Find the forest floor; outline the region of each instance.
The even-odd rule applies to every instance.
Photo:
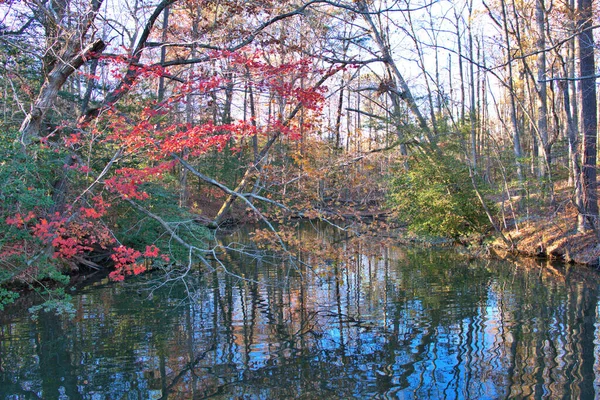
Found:
[[[570,199],[571,190],[564,183],[555,184],[555,199],[552,205],[533,207],[529,210],[529,217],[516,223],[510,223],[504,232],[505,236],[514,242],[516,252],[522,255],[560,260],[569,263],[581,264],[593,267],[600,267],[600,243],[593,231],[582,233],[577,231],[577,210]],[[507,245],[499,239],[493,243],[493,247],[501,251],[508,250]],[[540,200],[540,204],[546,203]]]

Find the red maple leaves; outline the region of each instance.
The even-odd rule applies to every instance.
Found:
[[[207,119],[201,124],[179,123],[167,119],[167,113],[181,109],[190,93],[203,97],[208,105],[217,92],[233,84],[234,75],[256,94],[266,93],[279,99],[289,108],[301,106],[308,112],[320,110],[326,89],[310,86],[311,74],[318,73],[310,59],[276,63],[263,52],[240,52],[216,51],[209,54],[212,61],[226,62],[229,73],[223,74],[207,72],[191,74],[185,82],[171,88],[169,97],[160,100],[149,100],[135,112],[121,112],[115,107],[103,113],[98,124],[79,126],[70,133],[61,135],[63,147],[76,154],[93,151],[94,146],[100,146],[104,149],[121,149],[123,156],[136,161],[119,168],[109,168],[100,175],[93,190],[86,189],[64,212],[44,216],[40,209],[6,218],[6,223],[19,229],[26,230],[44,246],[52,248],[52,256],[58,259],[73,260],[101,250],[111,252],[110,259],[115,266],[109,277],[115,281],[145,271],[151,260],[169,261],[156,245],[148,245],[144,251],[121,245],[103,219],[109,214],[111,206],[102,195],[117,196],[111,200],[144,201],[150,196],[143,188],[144,182],[157,182],[176,165],[172,154],[184,154],[186,158],[197,157],[214,150],[220,151],[226,147],[238,152],[245,137],[285,137],[299,139],[303,130],[311,124],[307,113],[301,122],[285,119],[277,113],[258,121],[251,118],[220,124],[214,119]],[[110,63],[113,83],[127,74],[137,76],[130,85],[140,85],[141,78],[152,79],[168,75],[169,71],[161,67],[132,65],[125,57],[103,57],[101,61]],[[84,157],[76,157],[72,165],[66,166],[70,173],[88,177],[93,173],[92,165],[87,165]],[[88,79],[101,80],[99,76],[88,75]]]

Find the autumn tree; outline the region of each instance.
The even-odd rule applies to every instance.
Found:
[[[116,267],[111,276],[116,279],[143,271],[155,261],[189,268],[193,260],[204,260],[210,249],[208,231],[201,225],[200,205],[192,202],[190,209],[173,207],[172,196],[180,190],[182,170],[187,171],[187,184],[193,179],[202,191],[221,193],[225,209],[234,197],[261,218],[262,214],[253,202],[280,204],[261,195],[258,183],[252,176],[234,190],[202,171],[208,154],[228,149],[232,157],[249,160],[248,175],[268,162],[270,149],[282,138],[297,140],[313,123],[309,114],[321,108],[325,80],[337,71],[329,65],[319,66],[296,50],[281,54],[283,39],[277,37],[277,27],[283,20],[300,18],[311,2],[302,5],[255,3],[182,2],[165,0],[140,4],[119,15],[97,1],[8,4],[6,11],[16,26],[3,30],[3,45],[13,49],[23,37],[38,45],[43,56],[38,65],[43,81],[37,94],[31,94],[31,107],[22,106],[23,116],[16,138],[20,151],[14,153],[11,145],[3,149],[7,162],[1,172],[6,176],[17,174],[1,191],[6,202],[2,209],[7,233],[3,236],[2,263],[9,271],[3,280],[22,274],[36,275],[33,260],[48,260],[48,264],[84,265],[97,269],[107,261]],[[236,110],[242,100],[239,89],[243,83],[254,99],[252,116],[244,118]],[[76,111],[65,113],[60,121],[48,119],[57,105],[63,101]],[[244,145],[253,137],[257,151],[249,159]],[[271,109],[273,97],[280,101],[279,109]],[[16,256],[22,264],[14,269]],[[14,90],[16,102],[23,100]],[[246,183],[255,187],[248,192]]]

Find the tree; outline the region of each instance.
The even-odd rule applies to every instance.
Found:
[[[445,155],[433,157],[424,153],[414,155],[411,165],[410,171],[398,171],[392,179],[389,199],[392,210],[399,219],[408,224],[408,228],[411,232],[428,237],[445,237],[458,241],[463,236],[467,236],[471,234],[481,234],[490,228],[490,222],[487,217],[486,213],[477,200],[477,189],[472,184],[470,176],[471,166],[459,160],[454,152],[448,151]],[[457,144],[447,143],[449,147],[455,148]],[[493,208],[491,205],[485,204],[484,207]]]
[[[49,2],[46,7],[31,3],[34,15],[39,16],[39,20],[46,34],[46,39],[49,44],[44,61],[44,82],[37,97],[31,106],[30,110],[22,122],[19,130],[21,144],[25,149],[34,140],[39,138],[42,123],[55,101],[58,93],[71,74],[80,68],[88,60],[99,56],[106,47],[105,42],[101,39],[88,36],[103,0],[94,0],[88,4],[84,3],[84,7],[77,16],[70,15],[66,2],[54,1]]]
[[[536,0],[536,15],[537,33],[538,37],[537,42],[538,59],[537,66],[538,71],[537,78],[538,83],[537,87],[538,101],[538,128],[544,160],[541,164],[541,170],[550,175],[551,155],[551,143],[548,136],[547,115],[548,115],[547,98],[546,54],[546,50],[545,5],[544,0]]]
[[[30,8],[16,7],[17,11],[34,21],[21,30],[35,43],[37,33],[44,32],[44,59],[40,66],[45,80],[20,126],[17,140],[23,152],[12,154],[12,148],[1,149],[10,168],[1,169],[7,177],[25,167],[28,178],[2,188],[1,195],[7,201],[2,209],[7,234],[2,237],[3,249],[0,262],[12,266],[10,259],[20,251],[24,267],[9,274],[14,277],[43,256],[51,264],[74,266],[77,262],[97,269],[101,260],[112,262],[116,270],[111,275],[115,280],[146,270],[153,260],[170,260],[180,266],[191,265],[192,259],[205,261],[208,231],[198,224],[189,209],[173,207],[171,200],[179,185],[173,184],[180,167],[201,184],[215,188],[229,198],[237,198],[258,215],[262,215],[249,199],[279,204],[259,195],[259,186],[245,194],[245,184],[233,190],[200,170],[199,166],[206,162],[207,154],[229,149],[230,154],[244,159],[244,143],[247,137],[260,138],[262,148],[252,158],[248,172],[266,163],[269,151],[279,139],[296,140],[312,123],[311,112],[319,110],[325,88],[320,87],[337,69],[319,68],[311,59],[281,47],[279,41],[270,42],[273,33],[269,30],[287,18],[299,18],[310,2],[300,6],[226,3],[215,6],[209,2],[194,4],[169,0],[144,4],[145,12],[135,16],[135,24],[120,24],[109,20],[115,16],[101,10],[101,1],[66,3],[26,3]],[[238,76],[246,76],[254,98],[266,93],[281,100],[280,114],[254,115],[252,120],[233,117]],[[86,77],[87,89],[68,93],[82,115],[71,113],[59,122],[49,120],[48,115],[73,82],[82,82],[77,72]],[[125,32],[133,26],[140,29],[130,33],[132,49],[107,48],[107,40],[96,35],[115,35],[125,42]],[[189,8],[202,13],[201,23],[180,26]],[[41,196],[22,195],[24,184],[40,189]],[[138,235],[130,234],[128,224],[144,226]],[[165,15],[161,30],[155,26],[161,15]],[[139,223],[129,220],[132,212],[142,219]],[[262,45],[255,47],[252,42],[260,39]],[[195,71],[188,72],[187,66],[196,66]],[[177,116],[185,109],[185,120]]]
[[[86,262],[92,268],[104,261],[115,263],[117,279],[162,262],[164,256],[181,271],[207,255],[210,234],[206,226],[218,229],[232,215],[245,219],[247,212],[277,231],[267,215],[322,216],[383,208],[392,165],[404,165],[398,179],[426,180],[423,176],[440,171],[431,192],[449,203],[431,201],[438,216],[451,208],[458,219],[463,211],[450,203],[476,202],[491,211],[478,189],[481,176],[512,199],[511,185],[518,181],[519,197],[526,202],[537,181],[526,181],[524,165],[538,166],[538,150],[544,153],[544,167],[560,168],[567,141],[556,141],[560,133],[568,138],[570,153],[586,152],[586,203],[581,202],[582,214],[597,216],[597,199],[594,198],[595,110],[585,108],[585,148],[578,148],[574,92],[564,84],[556,94],[557,64],[563,67],[563,78],[574,80],[568,20],[554,5],[539,1],[490,0],[486,14],[480,13],[476,2],[145,0],[119,4],[121,13],[98,0],[12,1],[5,19],[15,26],[0,26],[1,68],[11,76],[1,78],[6,186],[0,189],[6,242],[14,249],[27,247],[27,262],[42,256],[72,265]],[[591,2],[580,4],[581,86],[586,106],[595,106]],[[479,18],[492,17],[497,32],[480,31]],[[454,237],[480,222],[452,222]],[[496,102],[493,78],[506,92],[506,103]],[[285,248],[287,237],[276,232],[273,238]],[[447,75],[438,61],[449,54]],[[551,158],[551,145],[564,146]],[[460,91],[451,86],[460,73]],[[497,121],[487,99],[494,99]]]
[[[593,21],[593,14],[592,0],[578,0],[579,22],[580,33],[578,34],[579,56],[581,107],[581,126],[583,134],[583,166],[582,171],[583,177],[582,181],[584,198],[583,204],[587,223],[583,228],[598,230],[598,209],[596,160],[597,146],[597,108],[596,85],[596,73],[594,49],[595,49],[592,27]]]
[[[433,138],[430,128],[417,103],[404,77],[398,68],[392,56],[389,45],[384,38],[379,28],[375,23],[372,16],[374,14],[370,9],[368,3],[363,0],[357,1],[357,9],[369,27],[368,31],[379,52],[380,57],[384,64],[386,64],[395,80],[394,87],[388,88],[399,98],[406,103],[412,113],[417,120],[418,125],[422,130],[429,142],[433,142]]]

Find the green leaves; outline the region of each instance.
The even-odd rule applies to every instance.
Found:
[[[489,222],[483,210],[478,201],[470,179],[468,167],[455,157],[446,155],[433,157],[420,154],[412,157],[409,170],[405,171],[399,168],[393,177],[388,202],[399,220],[408,224],[409,230],[417,235],[444,237],[456,239],[462,236],[485,231],[489,228]]]
[[[6,305],[13,303],[19,296],[18,292],[13,291],[0,287],[0,311],[3,311]]]

